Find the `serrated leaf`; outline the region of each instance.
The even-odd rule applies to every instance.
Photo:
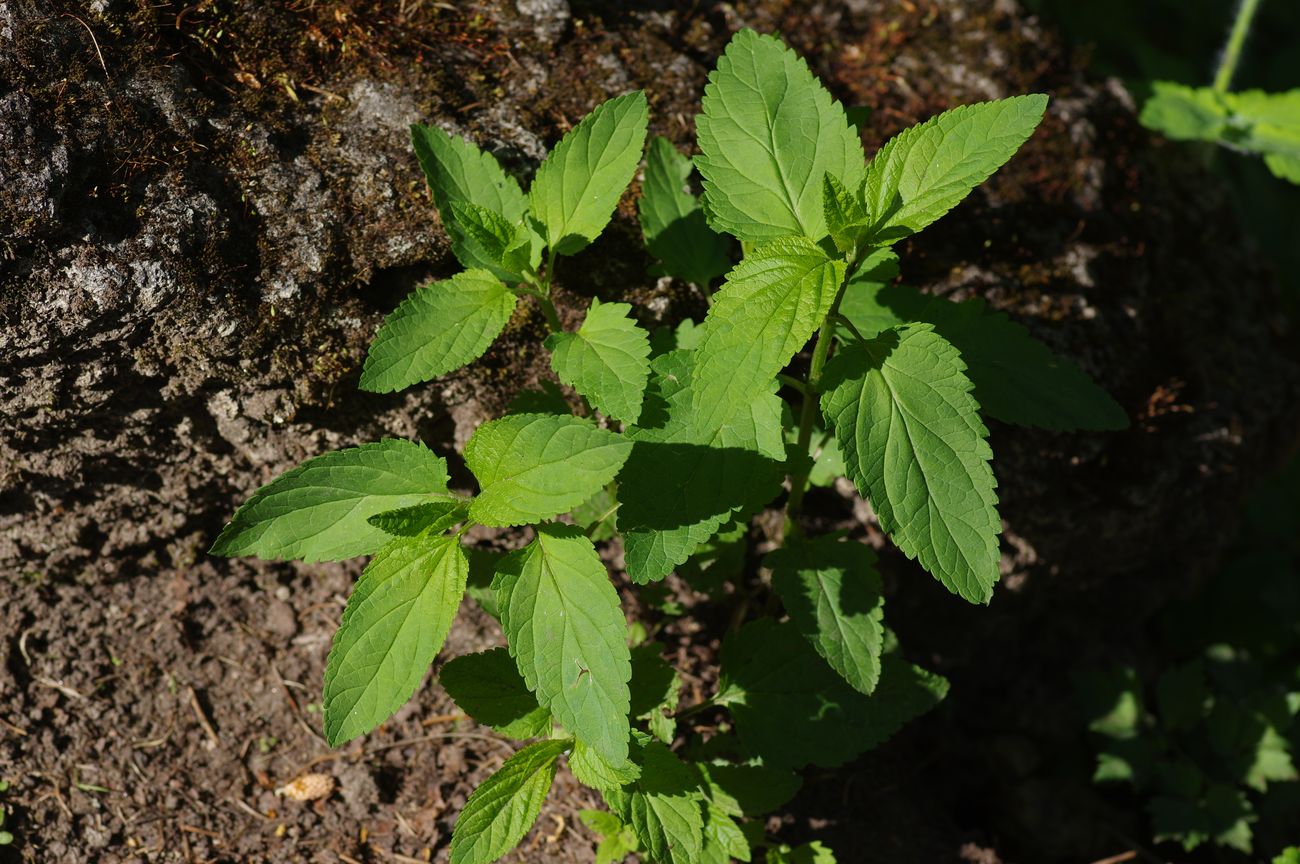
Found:
[[[637,646],[631,650],[632,675],[630,683],[631,707],[630,712],[632,717],[647,720],[652,735],[667,744],[672,743],[676,726],[672,716],[676,710],[680,695],[681,681],[676,672],[661,656],[664,646],[660,643],[654,642]]]
[[[554,333],[546,339],[545,345],[552,352],[551,365],[560,380],[588,398],[594,406],[607,416],[634,424],[639,416],[649,372],[650,335],[630,317],[631,305],[626,303],[602,303],[594,297],[583,323],[576,332]]]
[[[597,107],[561,140],[539,168],[529,192],[530,212],[544,227],[547,244],[556,254],[571,255],[585,247],[601,233],[633,176],[641,157],[648,120],[648,106],[643,92],[636,91],[612,99]]]
[[[494,581],[502,623],[512,655],[529,687],[560,724],[617,769],[626,761],[628,752],[630,655],[625,639],[626,624],[616,592],[601,561],[590,541],[575,527],[552,523],[538,527],[536,537],[527,547],[503,558]]]
[[[420,287],[413,292],[386,318],[369,347],[359,387],[370,392],[391,392],[438,377],[468,364],[483,354],[510,320],[518,300],[494,274],[480,269],[465,271],[451,278]]]
[[[870,227],[870,219],[864,205],[854,190],[847,189],[838,178],[828,172],[824,175],[823,188],[823,207],[827,228],[834,244],[840,252],[847,253],[856,250],[860,240]]]
[[[436,534],[464,520],[467,515],[466,501],[449,499],[437,500],[383,512],[369,517],[368,523],[393,536],[413,537],[422,534]]]
[[[619,766],[613,766],[591,748],[578,740],[569,756],[569,767],[575,778],[585,785],[596,790],[616,789],[634,782],[641,776],[641,767],[630,759]]]
[[[475,720],[509,737],[523,739],[546,735],[551,729],[551,714],[538,704],[536,697],[531,693],[505,648],[494,648],[484,652],[460,656],[444,664],[439,675],[439,681],[459,708]]]
[[[639,218],[647,249],[661,264],[664,273],[691,283],[703,289],[731,267],[728,241],[710,228],[699,201],[685,188],[692,169],[691,158],[681,155],[668,139],[659,136],[652,139],[647,155],[642,194],[638,202]]]
[[[616,516],[620,505],[611,484],[595,493],[592,497],[571,511],[573,522],[583,528],[594,542],[602,542],[613,538],[616,532]]]
[[[209,554],[233,557],[251,555],[270,560],[299,559],[308,562],[345,559],[375,552],[389,539],[385,531],[368,523],[369,516],[447,496],[447,462],[419,444],[403,440],[389,439],[314,457],[262,487],[239,508],[214,543]]]
[[[898,655],[896,645],[887,641],[878,687],[869,698],[851,688],[810,647],[790,621],[779,624],[767,617],[749,623],[727,637],[722,648],[719,693],[715,701],[731,710],[741,742],[766,765],[796,769],[809,764],[835,768],[884,741],[908,721],[935,706],[947,692],[947,681],[908,663]]]
[[[567,739],[534,743],[522,749],[509,759],[471,794],[453,829],[450,851],[450,864],[490,864],[514,848],[535,822],[555,776],[557,758],[572,744]]]
[[[485,612],[493,618],[499,620],[499,612],[496,606],[496,597],[491,585],[498,565],[503,554],[486,549],[474,547],[470,547],[465,550],[469,561],[469,572],[466,593]]]
[[[894,242],[919,231],[943,216],[1012,157],[1038,126],[1047,105],[1046,95],[1034,94],[960,106],[910,128],[889,140],[869,163],[863,182],[863,200],[875,223],[868,241],[879,246]]]
[[[793,771],[757,764],[704,763],[699,766],[705,780],[710,800],[720,809],[731,816],[753,818],[766,815],[791,801],[802,785],[802,778]]]
[[[463,138],[449,135],[437,127],[413,125],[411,131],[414,148],[445,226],[451,236],[453,252],[466,268],[492,268],[500,265],[458,218],[453,207],[458,203],[473,204],[492,212],[509,224],[518,223],[526,214],[527,202],[517,182],[505,173],[494,158]]]
[[[703,844],[700,860],[701,864],[729,864],[736,860],[746,862],[751,861],[751,851],[749,843],[739,825],[728,815],[712,804],[706,804],[704,811]]]
[[[849,281],[839,310],[864,336],[873,337],[883,330],[911,321],[932,323],[936,332],[958,349],[974,389],[973,394],[982,411],[1003,422],[1055,430],[1115,430],[1128,426],[1127,415],[1111,396],[1067,358],[1057,354],[1029,334],[1028,330],[1002,313],[990,313],[982,300],[974,299],[958,303],[924,294],[908,285],[888,285],[856,278]]]
[[[474,243],[480,253],[478,257],[484,262],[479,265],[507,282],[520,282],[524,280],[524,271],[541,263],[533,258],[533,247],[522,225],[513,224],[489,209],[469,202],[455,201],[450,206],[459,230]]]
[[[821,325],[845,277],[845,262],[831,258],[811,240],[791,237],[773,241],[755,249],[727,275],[703,324],[704,332],[694,354],[692,405],[701,427],[716,427],[739,406],[768,390],[774,377],[784,368]]]
[[[1209,88],[1194,88],[1166,81],[1154,81],[1152,85],[1152,95],[1143,105],[1139,119],[1143,125],[1176,140],[1215,140],[1226,129],[1229,112],[1217,92]]]
[[[586,418],[540,414],[510,415],[482,424],[471,437],[464,450],[465,462],[480,483],[481,491],[470,506],[470,517],[481,524],[499,527],[528,524],[551,518],[578,506],[614,479],[631,451],[633,443],[617,433],[602,429]]]
[[[781,430],[781,402],[773,392],[760,393],[711,428],[699,426],[699,417],[692,409],[692,374],[688,352],[676,351],[656,359],[652,365],[654,373],[639,426],[629,429],[626,436],[634,442],[633,451],[618,478],[623,503],[616,518],[625,542],[625,562],[630,578],[641,584],[665,577],[732,518],[756,510],[778,493],[785,453]]]
[[[606,811],[592,810],[581,810],[578,814],[581,821],[590,829],[600,837],[595,856],[595,864],[614,864],[625,859],[627,855],[637,851],[639,844],[632,830],[626,826],[613,814]]]
[[[703,795],[696,776],[672,751],[657,740],[638,744],[634,756],[642,770],[639,780],[618,789],[600,790],[608,805],[635,833],[643,850],[654,860],[663,864],[697,864],[703,845]]]
[[[855,690],[868,695],[872,693],[879,679],[881,653],[884,639],[882,586],[874,552],[862,543],[842,541],[834,536],[823,536],[811,540],[791,543],[769,555],[765,563],[772,571],[772,584],[779,594],[793,623],[814,648]]]
[[[817,240],[827,235],[821,197],[823,178],[828,171],[855,188],[863,174],[865,158],[858,136],[849,125],[843,109],[812,74],[805,61],[774,37],[742,29],[733,37],[709,78],[696,124],[701,155],[695,161],[703,177],[704,205],[711,226],[745,241],[760,242],[797,234]]]
[[[353,590],[329,654],[324,683],[323,708],[326,738],[333,747],[369,731],[388,717],[411,696],[443,644],[464,593],[468,569],[466,557],[456,538],[422,536],[394,538],[373,558]]]
[[[868,342],[846,344],[827,367],[826,379],[832,386],[822,395],[822,413],[833,427],[850,479],[871,502],[883,529],[907,556],[914,559],[953,592],[972,602],[987,603],[998,578],[1000,520],[996,510],[995,478],[989,465],[992,455],[960,354],[928,324],[911,324],[884,332]]]

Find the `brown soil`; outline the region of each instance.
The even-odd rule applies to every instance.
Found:
[[[0,0],[0,670],[0,768],[17,840],[0,861],[445,861],[450,828],[468,793],[509,751],[429,686],[381,730],[337,752],[324,746],[315,710],[328,643],[359,564],[297,566],[211,559],[203,553],[236,504],[261,483],[311,454],[386,435],[419,438],[451,456],[479,421],[541,376],[538,316],[526,309],[476,368],[407,394],[380,398],[355,391],[364,346],[379,320],[417,282],[455,270],[406,142],[407,123],[436,121],[472,136],[525,176],[564,131],[601,99],[634,86],[648,88],[655,132],[687,144],[706,73],[736,27],[782,32],[844,100],[872,107],[868,144],[951,104],[1039,89],[1054,95],[1043,129],[1004,173],[902,253],[906,278],[936,293],[983,296],[1098,376],[1136,418],[1133,430],[1110,437],[993,429],[1006,530],[1003,587],[989,610],[962,606],[896,556],[886,557],[892,622],[916,657],[953,678],[950,703],[846,771],[809,774],[801,798],[771,822],[788,841],[826,836],[844,861],[1083,860],[1118,851],[1113,815],[1081,782],[1079,730],[1061,669],[1139,637],[1148,612],[1196,585],[1226,549],[1241,496],[1294,438],[1299,373],[1284,361],[1271,280],[1242,238],[1217,187],[1183,151],[1150,142],[1117,82],[1092,80],[1043,25],[1004,0],[856,0],[840,3],[365,2]],[[609,235],[560,270],[568,315],[588,296],[634,300],[649,325],[701,312],[691,292],[647,278],[629,195]],[[591,861],[592,841],[573,814],[595,800],[563,773],[539,824],[511,861]],[[810,520],[877,536],[862,503],[825,490],[809,497]],[[501,643],[496,625],[467,602],[444,656]],[[706,632],[675,624],[665,634],[690,669],[710,670],[717,645]],[[332,775],[337,790],[312,805],[279,798],[274,790],[308,770]]]

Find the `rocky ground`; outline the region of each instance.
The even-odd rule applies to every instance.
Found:
[[[535,348],[541,322],[526,308],[477,367],[408,394],[380,397],[355,390],[366,343],[381,318],[415,283],[456,270],[407,142],[407,124],[430,121],[472,137],[526,177],[560,135],[600,100],[634,87],[647,88],[654,132],[688,146],[704,78],[731,32],[744,25],[784,34],[846,103],[869,106],[868,149],[910,123],[957,103],[1039,90],[1054,97],[1042,129],[1010,166],[941,223],[901,249],[906,279],[941,294],[986,297],[1099,378],[1135,418],[1132,430],[1112,435],[1060,435],[999,427],[992,431],[1006,527],[1003,586],[990,609],[967,609],[889,557],[892,611],[906,646],[954,679],[951,704],[851,770],[810,780],[806,794],[775,823],[792,840],[827,831],[849,861],[1076,860],[1118,842],[1097,826],[1094,801],[1060,780],[1079,737],[1059,669],[1132,640],[1150,611],[1197,584],[1230,542],[1242,496],[1295,442],[1300,373],[1288,358],[1271,275],[1241,234],[1216,184],[1184,150],[1150,140],[1119,83],[1094,79],[1047,27],[1007,0],[847,0],[843,3],[581,2],[526,0],[459,4],[334,0],[285,4],[247,0],[0,0],[0,575],[0,777],[11,780],[18,844],[1,853],[26,861],[442,861],[451,824],[470,788],[508,752],[429,687],[380,732],[335,753],[318,736],[317,693],[329,639],[358,564],[297,566],[208,559],[204,551],[238,502],[261,483],[312,454],[387,435],[421,439],[447,455],[521,387],[547,374]],[[633,300],[648,326],[702,312],[688,290],[648,278],[629,196],[608,236],[561,266],[562,306],[579,311],[588,296]],[[591,800],[565,778],[517,860],[590,860],[590,838],[572,815]],[[448,641],[448,656],[501,641],[493,621],[468,607]],[[284,800],[273,791],[309,768],[335,778],[335,794],[311,806]],[[829,524],[853,524],[854,503],[825,492],[810,499],[811,513]],[[680,644],[707,651],[697,634],[679,633]]]

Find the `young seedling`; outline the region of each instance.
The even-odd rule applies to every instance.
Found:
[[[880,580],[871,548],[840,535],[806,536],[800,514],[808,484],[847,476],[869,500],[893,541],[958,596],[986,604],[997,580],[999,519],[982,410],[1004,420],[1055,429],[1123,427],[1124,413],[1080,371],[977,302],[954,304],[891,283],[898,264],[890,247],[943,216],[1014,154],[1042,119],[1047,97],[1034,95],[956,108],[892,138],[869,163],[845,112],[796,55],[776,39],[746,30],[736,34],[710,77],[697,123],[700,154],[693,163],[662,138],[651,142],[639,208],[644,238],[661,274],[691,282],[712,301],[706,318],[651,337],[624,303],[592,302],[581,325],[565,331],[550,297],[557,258],[582,250],[602,232],[642,157],[648,108],[640,92],[601,105],[558,143],[525,192],[488,154],[433,127],[414,127],[415,149],[464,273],[417,289],[386,319],[370,348],[360,386],[386,393],[443,375],[481,356],[524,301],[537,304],[552,333],[545,339],[554,373],[591,407],[576,417],[558,390],[521,395],[517,409],[476,429],[462,454],[480,489],[472,497],[450,492],[445,460],[419,444],[389,440],[315,457],[261,489],[234,515],[212,552],[319,561],[373,554],[344,611],[324,680],[324,731],[334,746],[373,729],[413,694],[441,647],[465,592],[501,622],[507,646],[446,661],[440,681],[463,711],[507,737],[529,741],[471,796],[454,828],[452,864],[487,864],[523,839],[539,812],[562,757],[577,780],[600,792],[612,813],[587,821],[602,837],[603,861],[631,853],[662,864],[750,859],[761,848],[769,861],[834,861],[821,844],[793,849],[766,841],[761,818],[791,800],[805,766],[835,767],[872,748],[943,698],[948,682],[907,662],[884,620]],[[647,586],[675,570],[703,586],[731,582],[739,599],[721,649],[719,690],[705,702],[679,710],[681,682],[655,642],[631,646],[619,597],[593,541],[617,533],[632,582]],[[772,594],[753,604],[743,545],[749,519],[785,493],[786,543],[766,559]],[[529,542],[480,569],[463,542],[471,525],[528,529]],[[733,733],[700,740],[687,720],[702,712],[727,713]],[[807,375],[790,376],[786,367],[812,341]],[[686,190],[693,166],[703,177],[702,201]]]

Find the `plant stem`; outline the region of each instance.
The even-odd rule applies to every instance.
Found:
[[[537,294],[536,298],[550,328],[555,333],[560,333],[564,332],[563,326],[559,319],[557,310],[553,302],[545,295]]]
[[[1213,89],[1218,92],[1228,92],[1234,75],[1236,71],[1253,18],[1261,0],[1241,0],[1233,26],[1221,56],[1220,62],[1213,81]]]
[[[799,432],[795,452],[801,458],[808,452],[812,437],[819,394],[820,380],[834,336],[835,322],[846,285],[847,279],[840,286],[830,309],[818,333],[805,386],[799,421]],[[801,531],[797,522],[811,469],[803,468],[791,476],[791,492],[787,503],[784,535],[788,538],[799,535]]]

